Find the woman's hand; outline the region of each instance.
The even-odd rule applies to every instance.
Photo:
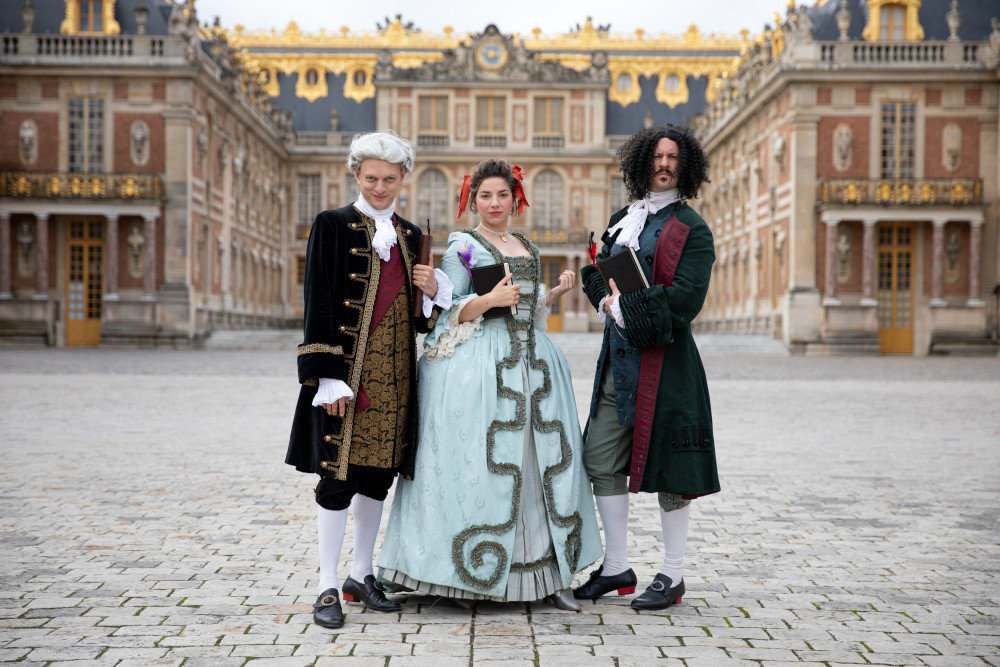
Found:
[[[560,274],[558,281],[558,285],[549,290],[546,296],[546,305],[550,305],[559,299],[564,294],[573,288],[575,284],[575,273],[570,270],[566,270]]]
[[[513,275],[508,273],[487,295],[491,307],[502,306],[514,306],[518,304],[520,296],[520,286],[516,284],[511,284]]]

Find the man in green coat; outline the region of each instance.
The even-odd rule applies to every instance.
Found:
[[[682,571],[692,498],[719,491],[709,394],[704,369],[691,332],[691,323],[703,306],[715,257],[713,236],[707,224],[687,203],[708,179],[708,161],[696,138],[686,128],[670,125],[640,130],[617,151],[631,205],[613,215],[594,263],[581,271],[583,289],[606,324],[585,437],[584,458],[604,527],[605,553],[603,563],[574,594],[578,599],[595,599],[616,589],[621,596],[635,591],[637,579],[627,560],[628,492],[657,492],[665,552],[662,568],[646,591],[630,603],[637,610],[664,609],[681,600],[685,591]],[[606,283],[595,264],[619,252],[632,252],[650,287],[622,294],[612,278]]]

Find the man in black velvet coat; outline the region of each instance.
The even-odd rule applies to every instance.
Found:
[[[343,585],[343,599],[361,602],[378,611],[399,611],[400,603],[387,599],[373,576],[372,557],[384,500],[396,474],[412,475],[416,444],[416,334],[429,332],[443,308],[450,308],[451,284],[441,271],[416,263],[420,229],[394,213],[395,199],[407,174],[413,170],[414,151],[407,142],[389,131],[355,136],[346,162],[358,180],[361,196],[351,206],[319,213],[312,227],[306,256],[304,340],[298,348],[298,373],[301,387],[285,462],[301,471],[320,475],[316,491],[320,564],[319,597],[314,605],[314,621],[323,627],[340,628],[345,621],[338,593],[337,568],[346,528],[348,506],[352,509],[355,535],[353,569]],[[421,315],[413,317],[413,286],[423,291]]]

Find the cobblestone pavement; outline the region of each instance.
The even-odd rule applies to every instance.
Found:
[[[688,592],[682,603],[658,614],[631,611],[628,598],[607,597],[574,614],[541,603],[483,604],[468,612],[429,597],[409,596],[398,614],[369,613],[349,604],[345,628],[330,632],[310,622],[317,581],[313,480],[282,464],[296,392],[294,348],[262,350],[141,351],[0,349],[0,660],[26,664],[419,666],[486,665],[680,666],[909,665],[932,667],[1000,666],[1000,358],[813,358],[775,354],[773,349],[717,345],[705,337],[702,346],[712,393],[723,491],[694,503],[685,575]],[[633,496],[629,552],[643,588],[662,562],[655,496]],[[586,405],[599,338],[594,335],[555,335],[571,362],[580,405]],[[345,578],[351,555],[349,529],[340,573]]]

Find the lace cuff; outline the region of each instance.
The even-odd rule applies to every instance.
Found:
[[[535,329],[543,332],[547,332],[547,318],[551,307],[546,304],[546,296],[544,292],[540,291],[539,298],[534,311],[533,322]]]
[[[624,321],[619,302],[618,297],[614,297],[610,307],[612,316],[615,322],[619,326],[624,327]],[[609,294],[600,302],[597,312],[599,321],[603,324],[607,321],[607,313],[604,309],[604,300],[613,297]]]
[[[423,301],[422,310],[424,317],[430,317],[435,305],[439,306],[445,310],[449,309],[452,305],[453,283],[441,269],[435,267],[434,272],[438,288],[434,298],[432,299],[423,293]]]
[[[327,404],[332,404],[343,398],[353,399],[354,395],[349,386],[341,380],[326,378],[320,378],[317,392],[312,402],[313,406],[317,407]]]
[[[425,357],[428,362],[438,361],[453,356],[457,346],[471,339],[475,332],[479,330],[483,319],[482,315],[470,321],[459,323],[459,316],[463,308],[470,302],[480,296],[476,294],[470,294],[453,307],[448,317],[449,329],[441,333],[434,345],[425,348]]]

